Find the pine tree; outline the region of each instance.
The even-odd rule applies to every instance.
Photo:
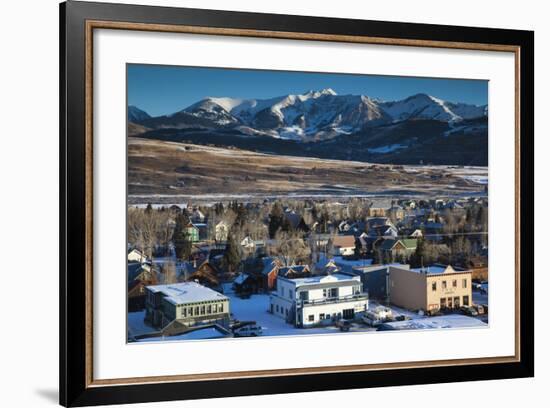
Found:
[[[268,229],[270,238],[274,238],[278,230],[283,226],[284,220],[284,213],[280,203],[279,202],[275,202],[272,207],[271,212],[269,216],[269,224]]]
[[[224,263],[226,267],[227,267],[229,271],[235,271],[237,268],[241,260],[241,256],[239,244],[236,240],[234,235],[231,231],[228,236],[226,248],[224,255]]]
[[[172,239],[175,249],[177,259],[187,260],[191,254],[192,244],[189,235],[187,231],[187,227],[190,222],[188,216],[182,213],[177,215],[176,220],[176,224],[173,235]]]

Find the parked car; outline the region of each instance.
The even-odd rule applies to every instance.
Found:
[[[405,315],[399,315],[395,316],[395,321],[404,321],[412,319],[409,316]]]
[[[347,332],[350,330],[351,326],[351,322],[347,320],[341,319],[336,322],[336,327],[337,327],[341,330],[339,331]]]
[[[475,308],[471,306],[464,306],[459,310],[466,315],[471,316],[476,316],[479,314],[476,308]]]
[[[255,323],[253,324],[249,324],[240,326],[233,329],[233,333],[235,337],[254,337],[262,335],[262,330],[261,326],[255,324]]]

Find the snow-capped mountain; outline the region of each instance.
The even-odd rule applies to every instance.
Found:
[[[485,116],[487,109],[487,105],[481,106],[471,105],[460,103],[450,103],[426,94],[417,94],[400,101],[390,102],[383,102],[380,104],[383,110],[389,114],[394,121],[399,121],[411,119],[429,119],[450,122],[459,122],[465,119],[470,119]]]
[[[296,95],[291,94],[267,99],[243,99],[224,97],[209,97],[170,115],[151,117],[141,110],[130,106],[128,112],[130,124],[135,126],[128,135],[165,140],[233,147],[249,150],[278,154],[396,163],[421,163],[470,164],[487,165],[487,136],[488,132],[487,107],[445,101],[426,94],[417,94],[399,101],[386,102],[363,95],[339,95],[329,88]]]
[[[487,107],[447,102],[425,94],[415,95],[400,101],[388,102],[379,101],[363,95],[339,95],[333,90],[329,88],[318,91],[311,91],[297,95],[292,94],[268,99],[241,99],[225,97],[207,97],[182,111],[209,120],[219,126],[242,126],[273,137],[306,141],[327,139],[342,134],[349,134],[370,127],[407,120],[420,119],[436,120],[453,123],[486,115]]]
[[[129,106],[128,107],[128,121],[131,122],[137,123],[144,120],[151,118],[151,116],[146,112],[136,107],[136,106],[131,105]]]

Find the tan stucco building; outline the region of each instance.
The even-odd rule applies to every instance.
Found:
[[[407,269],[392,265],[389,270],[389,286],[390,302],[395,305],[409,309],[430,311],[442,309],[450,309],[472,305],[472,299],[471,270],[456,270],[451,266],[435,265],[430,267]]]

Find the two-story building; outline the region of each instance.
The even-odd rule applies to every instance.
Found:
[[[270,295],[270,312],[284,319],[297,327],[307,327],[332,324],[339,319],[352,319],[358,314],[365,312],[368,308],[368,299],[362,290],[362,284],[359,276],[352,276],[347,274],[338,273],[330,275],[293,279],[279,277],[277,281],[277,290]]]
[[[471,281],[472,271],[441,265],[433,265],[428,267],[407,269],[399,266],[390,266],[389,276],[390,282],[389,291],[391,304],[413,310],[436,311],[442,309],[453,309],[472,305],[472,286]]]
[[[183,282],[174,284],[154,285],[146,287],[146,311],[145,320],[158,329],[162,330],[174,322],[187,327],[210,324],[218,324],[225,327],[229,324],[230,308],[229,298],[213,290],[194,282]]]

